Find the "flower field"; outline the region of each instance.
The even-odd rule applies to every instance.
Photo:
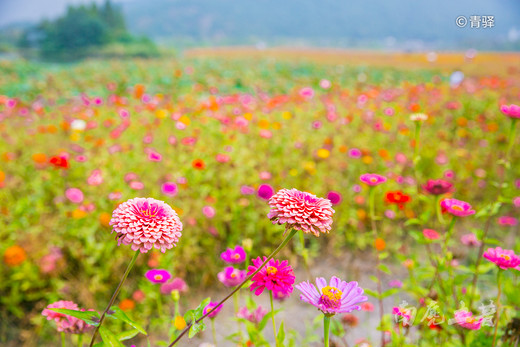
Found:
[[[516,346],[520,343],[519,244],[520,176],[517,121],[520,117],[520,56],[512,54],[455,53],[431,57],[354,55],[348,63],[340,53],[312,54],[308,61],[287,53],[271,52],[264,55],[219,51],[215,54],[194,51],[183,58],[147,60],[90,60],[70,65],[0,61],[0,346],[414,346]]]

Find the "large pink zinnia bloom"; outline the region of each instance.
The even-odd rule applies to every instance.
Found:
[[[455,216],[463,217],[475,214],[475,209],[474,211],[469,203],[459,200],[455,199],[448,198],[450,199],[445,199],[440,202],[442,209]]]
[[[483,321],[483,318],[478,318],[474,317],[472,313],[468,311],[460,310],[455,312],[455,319],[456,323],[463,327],[467,329],[474,330],[479,330]]]
[[[272,210],[268,213],[268,217],[272,220],[274,224],[286,224],[286,229],[302,230],[307,233],[310,232],[319,237],[320,233],[328,233],[331,228],[333,211],[332,205],[330,200],[316,197],[316,196],[306,192],[302,192],[295,189],[282,189],[269,199],[269,204]]]
[[[483,257],[490,261],[494,263],[502,269],[506,270],[510,268],[514,268],[520,271],[520,256],[515,254],[513,250],[507,250],[500,247],[490,248],[485,252],[484,251]]]
[[[42,311],[42,315],[46,317],[49,320],[54,320],[56,323],[57,331],[62,332],[76,334],[81,334],[86,332],[94,327],[75,317],[50,310],[50,308],[54,308],[74,310],[79,310],[78,305],[71,301],[58,301],[48,305],[47,308]],[[85,311],[85,309],[81,309],[81,311]]]
[[[161,201],[150,198],[134,198],[120,204],[114,211],[110,223],[117,234],[118,244],[131,245],[132,250],[146,253],[154,247],[161,250],[164,253],[166,249],[170,249],[175,246],[181,236],[182,224],[176,212],[168,205]]]
[[[288,264],[288,260],[281,261],[273,259],[270,259],[268,263],[256,274],[251,279],[252,283],[250,290],[254,292],[258,297],[265,289],[281,293],[286,296],[288,296],[292,293],[295,280],[295,276],[292,268]],[[253,264],[249,266],[247,275],[249,276],[259,268],[267,258],[264,256],[262,260],[260,257],[252,260]]]
[[[364,296],[364,290],[358,286],[358,282],[347,282],[333,276],[328,285],[325,278],[316,278],[316,287],[308,281],[301,283],[295,287],[302,292],[299,299],[316,307],[327,315],[333,315],[339,313],[348,313],[354,310],[359,310],[362,308],[358,304],[367,301],[368,297]]]

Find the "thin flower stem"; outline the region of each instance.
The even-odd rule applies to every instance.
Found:
[[[216,308],[224,303],[239,290],[255,275],[266,265],[268,261],[274,257],[280,250],[284,248],[287,244],[293,237],[296,233],[298,231],[294,229],[290,231],[290,232],[284,240],[266,259],[257,270],[250,275],[229,294],[216,305]],[[194,322],[190,322],[187,326],[168,347],[172,347],[188,332],[192,325],[198,323],[208,316],[211,311],[210,311]]]
[[[216,332],[215,326],[214,319],[211,319],[212,334],[213,338],[213,343],[215,347],[217,347],[217,343]]]
[[[443,225],[445,224],[445,221],[442,215],[442,212],[440,204],[441,198],[440,194],[439,196],[438,194],[435,199],[435,208],[437,217],[440,224]]]
[[[157,300],[156,298],[157,304],[159,317],[162,317],[163,315],[162,304],[161,295],[162,295],[160,291],[160,285],[158,288],[158,293]]]
[[[497,285],[498,289],[497,300],[497,305],[496,316],[494,333],[493,338],[493,345],[491,346],[495,347],[496,345],[496,341],[498,329],[500,314],[501,304],[500,306],[501,288],[501,281],[500,283],[501,278],[501,274],[503,270],[499,268],[498,270],[497,277]]]
[[[517,119],[515,118],[511,118],[511,125],[508,142],[508,146],[506,154],[506,161],[509,162],[510,158],[511,151],[514,143],[515,137],[516,125]]]
[[[66,347],[66,337],[64,332],[61,332],[61,343],[62,347]]]
[[[83,345],[83,334],[79,334],[78,337],[78,347],[82,347]]]
[[[233,295],[234,308],[235,312],[235,316],[237,316],[239,309],[239,293],[241,292],[238,292]],[[240,339],[240,343],[241,342],[243,341],[242,326],[241,321],[239,320],[237,320],[237,326]]]
[[[274,311],[273,294],[271,290],[269,292],[270,300],[271,314],[273,329],[273,333],[275,341],[276,346],[278,347],[279,345],[277,337],[276,324],[275,325]]]
[[[329,347],[329,339],[330,321],[330,317],[326,315],[324,315],[324,345],[325,347]]]
[[[104,320],[106,313],[107,313],[117,297],[121,289],[123,284],[128,276],[131,270],[135,263],[140,252],[136,251],[123,276],[120,282],[112,296],[109,303],[103,313],[100,319],[98,326],[97,326],[92,338],[91,343],[90,341],[89,347],[92,347],[94,343],[99,330]]]

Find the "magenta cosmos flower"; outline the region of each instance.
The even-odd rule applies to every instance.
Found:
[[[273,224],[286,224],[286,229],[302,230],[306,233],[312,233],[319,238],[320,233],[328,233],[331,229],[333,210],[330,200],[316,197],[316,196],[306,192],[302,192],[295,189],[282,189],[269,199],[269,203],[271,210],[267,215],[273,222]]]
[[[478,318],[474,317],[472,313],[468,311],[462,310],[460,310],[455,312],[454,317],[455,315],[455,322],[461,326],[467,329],[474,330],[479,330],[483,321],[483,318]]]
[[[287,296],[292,293],[295,280],[293,269],[288,264],[288,260],[281,261],[273,259],[270,259],[266,265],[256,274],[252,277],[251,281],[253,282],[250,289],[257,296],[261,294],[266,289],[275,292],[280,292]],[[252,260],[253,264],[249,266],[247,275],[249,276],[259,268],[267,258],[264,256],[262,260],[260,257]]]
[[[175,246],[181,236],[182,224],[178,217],[177,213],[168,205],[161,201],[150,198],[133,198],[121,204],[114,210],[110,224],[117,234],[118,244],[131,245],[132,250],[146,253],[154,247],[161,250],[164,253],[166,249],[170,249]]]
[[[429,179],[426,184],[422,186],[425,191],[433,195],[440,195],[448,193],[453,191],[453,184],[447,181],[440,179],[437,180]]]
[[[42,315],[46,317],[48,321],[49,320],[53,320],[56,322],[57,330],[60,332],[75,334],[81,334],[86,332],[94,327],[77,318],[50,310],[52,308],[66,309],[75,310],[79,310],[78,305],[71,301],[58,301],[48,305],[42,312]],[[81,309],[81,311],[86,311],[85,309]]]
[[[230,266],[225,268],[224,271],[218,273],[217,277],[218,277],[219,281],[228,287],[234,287],[241,283],[245,278],[246,276],[246,271],[244,270],[240,270]]]
[[[218,302],[211,302],[204,308],[203,313],[204,315],[209,312],[210,312],[208,316],[208,317],[212,319],[215,318],[222,308],[224,306],[220,305],[217,308]]]
[[[502,105],[500,108],[502,112],[503,113],[507,116],[511,118],[520,118],[520,106],[513,104],[509,105]]]
[[[387,178],[381,175],[368,173],[360,176],[360,180],[370,186],[375,186],[383,183],[387,181]]]
[[[246,253],[242,246],[235,246],[235,249],[229,248],[220,255],[221,259],[227,263],[231,264],[235,264],[242,263],[246,258]]]
[[[510,268],[515,268],[516,270],[520,270],[520,256],[516,255],[513,250],[506,250],[499,247],[494,248],[488,248],[486,252],[484,252],[483,257],[490,261],[494,263],[502,269],[506,270]]]
[[[330,316],[339,313],[348,313],[354,310],[359,310],[362,308],[358,304],[367,301],[367,297],[363,295],[365,291],[358,286],[358,282],[345,282],[333,275],[328,286],[325,278],[316,278],[316,287],[308,281],[301,283],[295,287],[302,292],[299,299],[316,307],[326,315]]]
[[[455,216],[463,217],[475,214],[475,209],[474,211],[469,203],[455,199],[443,199],[440,204],[443,210]]]
[[[152,269],[154,270],[150,270],[145,273],[145,276],[150,282],[155,283],[166,283],[172,276],[169,271],[161,269]]]

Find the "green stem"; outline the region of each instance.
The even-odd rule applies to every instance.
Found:
[[[369,211],[370,217],[372,221],[375,221],[375,189],[374,187],[370,187],[369,190]]]
[[[235,317],[237,316],[239,309],[239,292],[238,292],[233,295],[234,307],[235,313]],[[243,341],[242,328],[241,321],[239,320],[237,320],[237,326],[240,339],[240,343],[241,342]]]
[[[419,145],[420,136],[421,122],[417,120],[416,124],[414,138],[415,143],[414,144],[414,148],[413,155],[414,167],[416,163],[417,153]]]
[[[121,289],[123,284],[128,276],[131,270],[135,263],[140,252],[136,251],[122,278],[120,282],[112,296],[109,303],[103,313],[100,319],[98,326],[97,326],[92,338],[91,343],[90,341],[89,347],[92,347],[94,343],[99,330],[104,320],[106,313],[107,313],[114,302],[119,293]]]
[[[442,211],[440,203],[441,199],[441,195],[437,195],[435,199],[435,208],[438,220],[441,225],[445,225],[445,221],[442,215]]]
[[[78,337],[78,347],[82,347],[83,345],[83,334],[79,334]]]
[[[495,347],[496,345],[496,341],[498,329],[500,315],[500,311],[501,305],[500,306],[501,288],[501,281],[500,283],[501,278],[501,274],[503,270],[499,268],[498,270],[497,277],[497,285],[498,289],[497,300],[497,305],[496,316],[494,333],[493,338],[493,345],[491,346]]]
[[[214,319],[211,319],[212,334],[213,338],[213,343],[215,347],[217,347],[216,328],[215,330],[215,328]]]
[[[508,148],[506,154],[506,161],[509,162],[509,160],[512,148],[515,141],[514,142],[515,138],[516,125],[517,119],[515,118],[511,118],[511,125],[509,135],[508,144]]]
[[[276,346],[278,347],[279,345],[277,338],[276,323],[275,325],[274,311],[273,294],[271,290],[269,292],[270,299],[271,315],[273,328],[273,332]]]
[[[330,316],[324,315],[324,345],[325,347],[329,347],[329,339],[330,321]]]
[[[159,317],[161,317],[163,316],[162,305],[161,295],[162,295],[160,291],[160,286],[157,288],[159,288],[158,295],[156,300],[158,311]]]
[[[62,347],[65,347],[66,345],[66,337],[64,332],[61,332],[61,343]]]
[[[284,240],[266,259],[258,268],[257,270],[250,275],[229,294],[216,305],[216,307],[220,306],[225,302],[239,290],[254,276],[268,263],[268,261],[272,259],[280,250],[284,248],[287,244],[293,237],[296,234],[297,230],[293,229],[289,233]],[[209,312],[194,322],[190,322],[187,326],[179,335],[168,347],[172,347],[188,332],[192,325],[198,323],[208,316]]]

